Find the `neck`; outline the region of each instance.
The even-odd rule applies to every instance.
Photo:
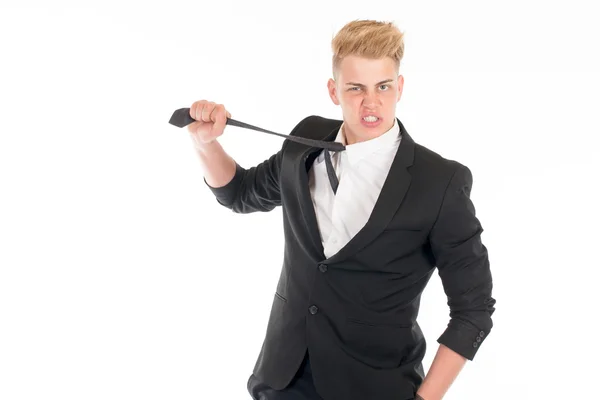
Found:
[[[351,132],[350,132],[346,129],[346,125],[345,122],[342,126],[342,135],[343,133],[345,139],[346,145],[351,145],[353,144],[362,142],[373,139],[382,135],[389,131],[394,126],[395,120],[394,120],[390,126],[384,131],[378,135],[373,137],[367,138],[362,138],[355,135]]]

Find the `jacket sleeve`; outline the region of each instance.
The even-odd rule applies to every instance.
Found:
[[[430,234],[430,242],[440,277],[447,297],[450,310],[450,320],[446,329],[437,341],[472,361],[483,341],[488,337],[493,325],[491,317],[495,309],[496,300],[492,296],[492,279],[487,249],[482,243],[480,236],[483,230],[475,214],[475,209],[470,197],[473,179],[471,172],[466,166],[456,163],[457,167],[446,190],[439,214]]]
[[[241,166],[236,162],[236,167],[235,174],[231,181],[224,186],[215,188],[209,185],[204,177],[204,182],[215,196],[218,203],[230,209],[234,212],[243,214],[255,212],[268,212],[281,205],[280,173],[284,151],[289,141],[285,140],[280,150],[269,158],[261,163],[248,169]],[[298,123],[290,135],[294,135],[310,117],[308,117]]]

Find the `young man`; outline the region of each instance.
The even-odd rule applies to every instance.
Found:
[[[491,330],[495,301],[492,297],[492,281],[486,247],[480,241],[482,229],[469,196],[472,185],[471,171],[460,163],[446,159],[415,142],[395,115],[404,82],[398,70],[403,54],[403,35],[393,24],[373,21],[354,21],[343,27],[333,40],[333,78],[328,81],[329,97],[342,108],[343,122],[311,115],[299,123],[290,135],[345,144],[345,150],[334,152],[286,140],[280,151],[253,168],[244,169],[225,153],[216,138],[222,134],[229,114],[222,105],[206,101],[195,102],[189,115],[197,121],[187,127],[196,143],[206,182],[220,204],[238,213],[265,212],[283,204],[285,246],[283,270],[275,293],[264,343],[247,387],[253,399],[397,400],[410,399],[441,400],[467,360],[471,360]],[[426,376],[422,365],[426,344],[417,319],[421,294],[437,266],[452,314],[448,326],[438,339],[439,348]]]

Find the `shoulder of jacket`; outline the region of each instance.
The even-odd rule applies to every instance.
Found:
[[[420,173],[425,175],[432,184],[436,182],[445,186],[458,174],[469,177],[471,173],[469,168],[462,163],[454,159],[446,157],[437,152],[430,149],[422,145],[415,143],[415,155],[414,166]]]
[[[458,169],[465,166],[458,161],[444,156],[437,152],[415,142],[415,157],[418,157],[422,163],[429,164],[436,167],[445,169],[451,171],[452,173]]]

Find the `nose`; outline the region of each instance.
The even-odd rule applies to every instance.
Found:
[[[379,97],[377,93],[369,92],[367,93],[366,93],[363,100],[363,104],[366,108],[370,108],[379,104]]]

